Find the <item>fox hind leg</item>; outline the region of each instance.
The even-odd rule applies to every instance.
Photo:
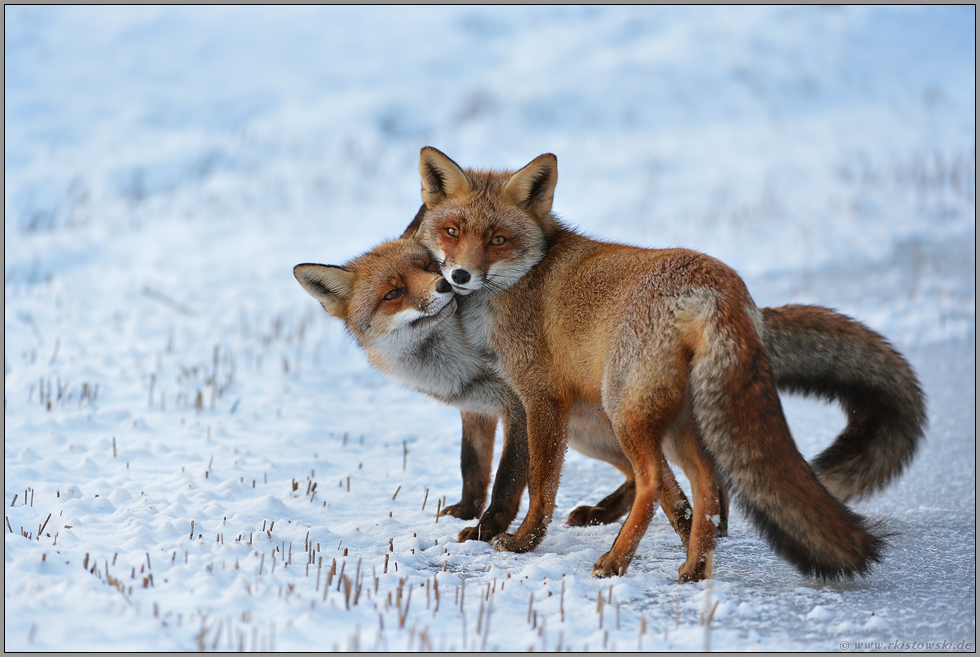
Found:
[[[720,504],[719,513],[720,511],[720,521],[718,527],[718,537],[728,537],[728,529],[730,505],[730,497],[728,493],[726,485],[720,475],[717,478],[719,500]]]
[[[600,501],[594,506],[583,505],[576,508],[569,514],[566,524],[570,526],[592,526],[612,523],[620,518],[631,508],[635,495],[635,480],[630,476],[623,484],[612,493]]]
[[[631,511],[623,525],[611,549],[596,562],[592,570],[593,575],[600,577],[623,575],[631,562],[637,547],[654,515],[656,506],[661,497],[663,488],[661,463],[663,459],[653,458],[634,463],[636,475],[636,493]]]
[[[632,465],[636,480],[636,493],[632,508],[611,549],[595,563],[592,573],[599,577],[606,577],[625,573],[664,493],[666,476],[673,478],[662,451],[662,441],[674,423],[683,406],[683,385],[666,385],[646,390],[630,399],[627,391],[611,394],[610,415],[621,447]],[[675,368],[663,372],[670,378],[683,379],[683,368]],[[669,506],[676,510],[676,499],[671,499]],[[678,488],[675,481],[671,489]]]
[[[660,503],[666,517],[686,548],[688,548],[692,529],[693,511],[691,504],[677,482],[669,465],[665,461],[661,464],[663,487]]]
[[[673,456],[682,468],[691,483],[693,504],[693,512],[687,558],[680,568],[678,577],[680,581],[699,581],[711,575],[708,571],[709,557],[713,553],[716,536],[727,534],[727,494],[713,461],[705,452],[701,445],[693,422],[688,417],[681,427],[672,446]]]

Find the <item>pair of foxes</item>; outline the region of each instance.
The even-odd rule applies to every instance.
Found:
[[[423,206],[404,234],[341,266],[301,264],[293,270],[300,283],[330,314],[343,320],[374,366],[399,381],[462,410],[462,500],[442,513],[480,522],[460,533],[459,540],[489,540],[497,550],[532,551],[541,541],[552,518],[566,446],[616,466],[627,481],[597,505],[575,508],[566,521],[571,525],[610,523],[629,513],[611,549],[592,568],[597,577],[624,574],[659,504],[688,551],[678,579],[695,582],[709,576],[715,538],[727,533],[730,490],[773,549],[804,574],[832,580],[866,573],[882,557],[883,533],[843,503],[886,486],[911,461],[922,437],[926,418],[922,391],[911,367],[884,339],[862,324],[826,308],[800,305],[757,309],[740,277],[722,262],[686,249],[647,249],[595,241],[569,229],[551,213],[557,178],[557,158],[544,153],[517,172],[464,169],[438,150],[426,146],[420,155]],[[782,411],[777,389],[840,402],[849,419],[834,443],[809,465],[798,452]],[[503,422],[503,447],[489,505],[481,517],[491,473],[497,421]],[[679,465],[690,481],[694,508],[676,482],[668,461]],[[527,515],[514,534],[505,533],[515,518],[525,486],[530,498]]]

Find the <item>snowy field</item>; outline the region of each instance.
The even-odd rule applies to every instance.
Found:
[[[154,9],[5,7],[4,362],[5,650],[757,650],[976,649],[975,100],[975,8],[428,8]],[[884,561],[865,579],[835,584],[806,580],[774,555],[738,511],[715,554],[715,579],[692,585],[675,581],[684,548],[659,512],[625,577],[591,578],[590,566],[612,543],[619,525],[574,529],[556,521],[535,553],[497,554],[486,543],[454,543],[465,522],[434,514],[459,496],[459,413],[385,379],[292,277],[297,262],[342,263],[401,231],[419,208],[418,153],[424,144],[437,147],[465,166],[519,168],[543,151],[557,154],[560,174],[554,209],[567,221],[601,240],[701,249],[738,269],[760,306],[800,302],[832,306],[886,335],[916,368],[928,397],[930,423],[920,455],[889,489],[855,506],[894,532]],[[611,492],[622,480],[610,466],[568,453],[555,518]],[[785,406],[797,441],[808,458],[827,446],[844,421],[835,408],[787,397]]]

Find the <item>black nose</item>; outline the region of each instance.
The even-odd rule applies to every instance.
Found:
[[[458,270],[453,271],[451,275],[454,283],[461,285],[464,285],[469,282],[471,277],[469,273],[465,270],[461,269],[456,269]]]
[[[436,285],[436,292],[441,293],[451,292],[452,288],[448,281],[444,278],[440,278]]]

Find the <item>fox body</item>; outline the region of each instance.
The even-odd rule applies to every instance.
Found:
[[[454,298],[452,290],[420,243],[405,238],[388,242],[342,266],[303,264],[295,266],[294,273],[306,290],[320,302],[327,312],[343,320],[376,368],[404,384],[461,409],[463,431],[461,462],[464,489],[460,503],[446,507],[443,513],[466,519],[481,517],[491,473],[494,436],[498,419],[504,422],[504,443],[501,460],[511,466],[497,474],[489,507],[477,526],[465,529],[459,539],[489,539],[504,531],[515,517],[526,482],[526,418],[519,397],[494,369],[490,359],[467,339],[463,324],[473,306],[466,297]],[[572,411],[569,426],[570,444],[587,455],[611,463],[627,475],[627,482],[605,503],[575,510],[572,524],[611,522],[626,512],[632,499],[631,465],[618,446],[607,418],[599,409],[583,405]],[[690,528],[690,505],[665,464],[667,472],[666,514],[686,544]]]
[[[568,229],[550,213],[558,170],[554,155],[542,155],[516,173],[464,170],[436,149],[424,148],[420,163],[424,209],[417,233],[456,292],[470,308],[459,320],[465,335],[521,399],[527,418],[529,512],[516,532],[492,539],[498,550],[524,551],[536,548],[552,515],[565,447],[570,441],[569,420],[577,407],[601,408],[634,479],[630,514],[611,549],[592,568],[598,577],[624,573],[659,501],[668,490],[665,457],[681,466],[691,481],[694,507],[687,559],[678,572],[682,581],[705,578],[724,505],[723,479],[773,548],[805,574],[835,579],[864,573],[881,557],[883,538],[828,490],[798,452],[783,415],[776,390],[780,375],[766,351],[766,317],[755,305],[739,276],[722,262],[685,249],[651,250],[593,241]],[[915,407],[904,415],[903,434],[891,444],[873,433],[855,433],[817,459],[817,468],[842,499],[886,484],[910,459],[920,438],[924,416],[920,389],[908,366],[881,338],[843,317],[839,322],[860,337],[852,351],[881,359],[879,378],[897,370],[905,377],[882,397]],[[798,360],[803,330],[776,335],[792,323],[792,309],[776,315],[770,338],[786,361]],[[783,385],[805,392],[835,396],[811,378],[783,366]],[[848,411],[852,420],[867,409],[858,404]],[[880,462],[868,467],[860,461],[869,454]],[[872,412],[865,423],[866,428],[882,420]]]

